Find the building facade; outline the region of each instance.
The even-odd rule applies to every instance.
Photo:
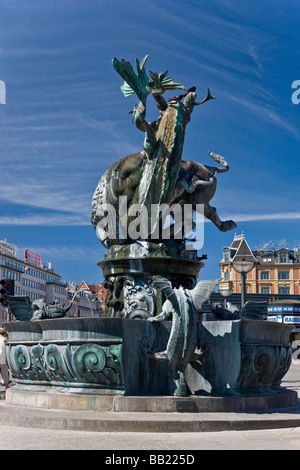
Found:
[[[42,257],[25,249],[24,260],[19,258],[17,247],[5,241],[0,240],[0,275],[1,279],[9,279],[14,281],[14,295],[19,296],[27,296],[31,302],[38,299],[43,299],[47,305],[55,302],[68,306],[72,300],[72,307],[67,314],[70,316],[82,316],[86,317],[103,315],[102,301],[98,301],[92,290],[86,285],[86,289],[80,288],[74,283],[69,283],[62,280],[59,272],[59,268],[50,263],[43,263]],[[0,324],[5,322],[14,320],[12,313],[0,304]],[[93,284],[96,289],[97,284]],[[98,285],[98,291],[101,285]]]
[[[262,248],[251,251],[256,262],[254,268],[246,275],[246,287],[247,293],[252,294],[287,295],[300,295],[300,247],[291,249],[283,247],[277,249],[273,248]],[[235,235],[231,247],[223,247],[223,257],[220,263],[221,275],[220,289],[232,288],[232,292],[237,293],[241,293],[241,275],[233,269],[233,259],[241,244],[246,242],[244,234],[240,235]]]
[[[78,307],[78,316],[90,316],[89,312],[93,311],[97,312],[97,316],[104,316],[104,310],[106,290],[102,284],[88,284],[84,279],[80,285],[76,285],[76,289],[82,300]]]
[[[56,301],[62,304],[67,304],[67,298],[66,289],[67,284],[61,280],[61,277],[55,268],[49,263],[43,264],[41,257],[25,250],[24,261],[18,257],[18,251],[15,246],[5,241],[0,240],[0,269],[1,279],[10,279],[14,281],[14,294],[18,296],[27,296],[32,301],[42,298],[49,304]],[[13,320],[11,313],[5,308],[0,306],[0,322]]]
[[[98,284],[89,284],[88,286],[91,291],[93,294],[98,304],[98,308],[101,313],[101,315],[104,315],[105,309],[105,301],[107,293],[107,289],[105,288],[104,287],[102,283]]]

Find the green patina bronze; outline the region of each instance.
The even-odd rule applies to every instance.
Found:
[[[262,303],[246,303],[242,309],[211,306],[212,313],[201,317],[203,303],[208,300],[219,280],[197,280],[205,258],[187,246],[187,236],[183,230],[179,238],[176,221],[171,224],[169,237],[164,237],[169,228],[164,227],[166,207],[190,204],[194,212],[203,204],[204,214],[221,231],[232,230],[236,224],[231,220],[221,221],[215,209],[209,205],[216,189],[216,174],[228,171],[229,166],[223,156],[208,152],[217,166],[203,165],[193,161],[182,160],[186,127],[196,106],[214,98],[209,90],[205,99],[197,103],[195,85],[186,91],[184,85],[167,77],[167,73],[145,72],[147,56],[140,62],[136,60],[136,73],[128,61],[113,59],[113,66],[125,83],[120,87],[125,97],[136,95],[139,101],[131,113],[137,129],[145,134],[141,151],[118,160],[101,177],[92,199],[92,222],[101,243],[108,249],[104,259],[98,263],[103,272],[107,289],[105,318],[67,318],[66,314],[69,308],[62,305],[47,305],[41,300],[32,302],[26,297],[10,297],[10,306],[19,321],[8,323],[9,341],[7,347],[7,362],[16,382],[16,390],[25,393],[29,390],[55,393],[92,394],[94,407],[98,395],[150,395],[210,395],[240,397],[239,411],[274,406],[278,408],[297,406],[297,392],[291,392],[289,396],[280,390],[280,382],[291,362],[291,350],[289,343],[290,326],[262,321]],[[148,101],[152,96],[159,112],[157,119],[151,123],[146,120]],[[165,100],[162,95],[169,90],[185,90],[182,93]],[[174,398],[175,403],[194,405],[193,397],[181,401]],[[258,396],[258,401],[252,402],[253,396]],[[206,411],[211,411],[211,400]],[[233,411],[237,410],[234,400]]]
[[[149,215],[153,206],[157,204],[157,211],[152,216],[145,239],[149,239],[151,234],[156,230],[158,224],[162,225],[162,217],[160,211],[164,204],[192,204],[195,211],[197,204],[204,204],[204,215],[208,218],[223,232],[237,227],[233,221],[221,221],[215,209],[208,204],[215,192],[216,186],[215,174],[229,170],[229,166],[224,158],[211,152],[210,156],[223,166],[217,168],[189,161],[182,161],[185,130],[195,106],[202,104],[213,98],[209,90],[205,99],[200,102],[196,102],[196,86],[189,88],[184,94],[165,100],[162,95],[167,90],[184,89],[184,85],[176,82],[162,74],[151,72],[148,79],[145,70],[146,57],[141,63],[137,62],[137,75],[129,62],[113,60],[114,67],[125,81],[121,88],[126,98],[135,92],[139,101],[132,113],[137,129],[145,133],[143,151],[123,158],[112,165],[101,178],[93,196],[92,207],[92,223],[101,242],[108,248],[114,245],[128,242],[128,227],[136,215],[130,215],[130,208],[135,205],[139,206],[141,213],[145,208]],[[108,227],[100,224],[105,217],[104,208],[107,204],[115,208],[117,231],[115,238],[110,237]],[[153,122],[146,121],[147,99],[150,94],[154,98],[159,112],[158,118]],[[122,197],[126,198],[127,210],[122,210],[119,204]]]
[[[195,338],[197,315],[200,309],[192,294],[195,289],[201,305],[210,295],[217,281],[209,281],[209,289],[203,289],[203,282],[195,285],[200,269],[204,266],[196,251],[186,250],[185,233],[177,240],[175,221],[170,230],[171,238],[164,239],[164,225],[167,208],[174,204],[182,207],[189,203],[195,212],[200,204],[204,204],[204,213],[222,232],[236,227],[233,221],[220,221],[216,211],[208,204],[216,189],[216,174],[228,170],[229,166],[224,158],[210,152],[211,157],[222,167],[210,167],[182,159],[186,128],[195,107],[215,98],[208,89],[206,97],[200,102],[196,102],[196,86],[192,87],[180,94],[165,100],[162,95],[168,90],[185,90],[184,85],[167,77],[167,72],[159,74],[151,71],[148,78],[145,68],[148,55],[140,62],[136,60],[136,73],[128,61],[113,59],[113,67],[124,80],[121,90],[126,98],[135,94],[139,101],[130,114],[138,130],[144,133],[143,149],[138,153],[123,158],[112,165],[101,178],[93,196],[92,223],[100,240],[108,250],[104,260],[99,263],[103,270],[108,291],[106,302],[106,316],[111,317],[122,317],[134,319],[145,319],[156,322],[165,319],[172,320],[172,327],[166,352],[154,357],[169,361],[174,386],[173,393],[184,396],[187,392],[184,380],[184,371],[197,344]],[[146,214],[143,220],[143,236],[136,240],[130,231],[137,214],[137,207],[139,216]],[[155,121],[149,123],[146,118],[147,102],[150,95],[154,98],[159,114]],[[110,231],[113,226],[116,232]]]

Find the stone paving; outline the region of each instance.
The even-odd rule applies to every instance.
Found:
[[[5,426],[1,426],[0,450],[104,450],[108,451],[112,450],[119,451],[125,450],[130,451],[183,451],[210,450],[300,450],[300,428],[288,428],[276,430],[252,431],[227,431],[202,433],[108,433],[35,429]]]

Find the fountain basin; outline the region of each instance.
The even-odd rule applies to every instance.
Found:
[[[72,408],[85,405],[89,409],[106,409],[118,411],[244,411],[256,409],[278,409],[298,406],[297,393],[283,388],[279,384],[290,366],[292,352],[288,341],[290,326],[270,322],[250,320],[218,321],[198,321],[198,340],[201,347],[201,360],[191,360],[184,374],[191,394],[183,398],[170,396],[169,365],[168,360],[156,360],[154,353],[166,349],[172,324],[168,321],[156,324],[142,320],[133,320],[121,318],[63,318],[30,322],[13,322],[5,325],[9,334],[7,349],[7,361],[16,384],[9,392],[8,399],[11,403],[33,403],[29,397],[35,397],[35,403],[55,403],[58,408],[66,405],[57,405],[62,394]]]

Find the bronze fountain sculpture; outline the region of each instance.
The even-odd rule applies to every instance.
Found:
[[[282,396],[279,385],[291,362],[291,350],[288,343],[289,326],[264,322],[259,306],[248,305],[239,312],[222,312],[214,307],[208,320],[201,315],[203,306],[217,285],[219,280],[197,280],[205,255],[199,256],[191,241],[195,241],[195,214],[200,213],[214,224],[220,231],[225,232],[237,226],[232,220],[221,220],[215,208],[209,204],[216,191],[216,175],[228,171],[229,166],[225,158],[212,152],[208,152],[215,162],[213,166],[182,160],[185,131],[194,108],[215,98],[208,88],[206,97],[201,102],[196,102],[196,86],[185,91],[184,85],[167,77],[167,73],[145,72],[147,56],[140,62],[136,60],[136,74],[128,61],[113,59],[113,66],[124,81],[121,89],[125,97],[136,95],[139,101],[131,113],[137,129],[144,133],[143,149],[139,152],[122,158],[111,165],[100,179],[93,196],[91,221],[98,237],[107,250],[105,258],[97,264],[102,268],[107,294],[104,318],[53,318],[66,315],[67,309],[61,307],[52,312],[43,305],[31,321],[22,321],[5,325],[9,332],[8,363],[20,390],[42,386],[52,390],[63,387],[71,393],[82,393],[140,395],[197,396],[210,395],[240,397],[239,410],[251,409],[254,405],[244,397],[250,392],[258,395],[263,391],[265,397]],[[158,118],[152,122],[146,121],[147,101],[150,96],[154,98],[158,111]],[[165,100],[162,95],[169,90],[181,90],[182,93]],[[295,394],[290,394],[286,405],[293,406],[297,400]],[[260,406],[270,406],[266,397]]]
[[[176,238],[163,240],[164,211],[160,209],[175,204],[182,206],[189,203],[195,211],[200,204],[204,204],[204,214],[222,231],[227,231],[237,226],[233,221],[221,221],[215,209],[208,204],[216,189],[216,173],[228,171],[229,167],[224,157],[208,152],[222,167],[210,167],[181,159],[186,128],[194,108],[214,98],[208,89],[206,98],[200,102],[196,102],[196,86],[189,88],[184,94],[175,96],[166,101],[162,95],[167,90],[185,89],[182,83],[178,83],[166,77],[167,73],[159,74],[151,71],[149,79],[145,70],[147,56],[140,62],[136,61],[137,75],[128,61],[113,59],[113,66],[125,81],[121,88],[125,97],[136,93],[139,102],[132,112],[136,128],[145,133],[143,148],[141,152],[123,158],[112,165],[101,178],[93,197],[92,222],[100,241],[110,250],[106,258],[112,269],[106,267],[105,262],[101,264],[106,271],[106,285],[109,291],[107,298],[107,315],[134,318],[147,318],[151,321],[159,321],[173,318],[174,326],[166,353],[178,382],[180,374],[182,384],[184,384],[183,374],[185,367],[196,347],[196,319],[203,302],[208,299],[217,282],[201,282],[195,287],[197,273],[200,269],[199,260],[185,259],[188,277],[178,276],[180,263],[185,246],[185,241],[181,239],[176,244]],[[143,239],[138,241],[129,236],[130,225],[134,220],[135,212],[147,214],[142,222],[144,226]],[[153,122],[146,121],[147,99],[150,94],[154,98],[159,112],[158,118]],[[138,273],[131,265],[130,253],[134,253],[135,262],[139,259],[142,265]],[[106,220],[108,206],[116,216],[114,220]],[[158,298],[166,297],[160,314],[157,304]],[[110,235],[111,222],[117,229],[112,239]],[[119,273],[115,276],[115,266],[121,262]],[[183,337],[186,351],[179,347]],[[171,262],[171,270],[165,271],[165,265]],[[122,210],[121,205],[125,198],[126,210]],[[156,240],[152,236],[157,227]],[[180,390],[176,389],[175,394],[182,394]],[[142,243],[143,255],[139,249]],[[187,285],[195,289],[185,289]],[[136,211],[131,215],[133,206]]]

